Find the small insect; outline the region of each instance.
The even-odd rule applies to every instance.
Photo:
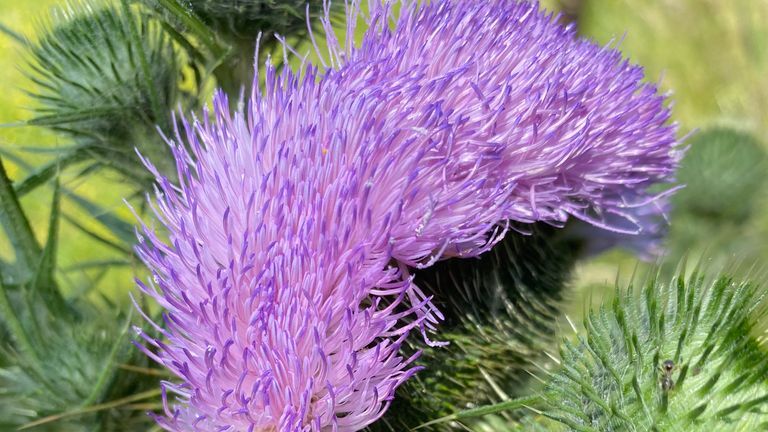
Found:
[[[661,382],[662,391],[667,392],[674,388],[674,381],[672,378],[672,373],[675,367],[674,361],[670,360],[666,360],[662,363],[661,368],[662,375]]]

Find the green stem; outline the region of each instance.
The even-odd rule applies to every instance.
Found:
[[[162,389],[153,389],[113,401],[84,408],[74,410],[59,414],[54,415],[39,419],[21,426],[18,430],[26,430],[34,427],[68,418],[90,413],[116,408],[137,401],[152,398],[161,395]]]
[[[542,400],[540,395],[529,396],[513,399],[496,404],[488,405],[462,411],[436,419],[420,425],[412,430],[422,429],[437,424],[468,418],[479,417],[500,412],[522,408],[537,404]]]
[[[223,57],[227,50],[220,45],[214,32],[210,29],[191,12],[176,0],[157,0],[159,4],[176,17],[204,43],[212,53],[215,58]]]

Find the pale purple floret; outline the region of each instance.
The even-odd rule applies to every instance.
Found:
[[[166,312],[161,341],[141,332],[150,346],[142,349],[177,376],[182,384],[164,384],[178,399],[167,403],[159,423],[170,431],[358,431],[383,414],[397,387],[415,372],[411,358],[400,357],[399,347],[412,328],[431,329],[440,318],[408,271],[447,257],[471,257],[484,252],[504,235],[508,221],[562,224],[572,216],[605,228],[642,234],[644,227],[632,217],[638,207],[654,201],[647,187],[670,180],[680,156],[668,112],[654,86],[642,83],[643,70],[622,60],[619,52],[576,39],[573,29],[561,27],[535,4],[512,1],[432,1],[426,6],[404,1],[397,19],[389,9],[371,1],[370,27],[360,47],[329,43],[330,64],[320,70],[304,64],[299,75],[266,67],[266,91],[255,86],[245,114],[230,115],[225,95],[216,95],[212,115],[185,126],[176,139],[179,186],[156,173],[159,186],[153,206],[170,239],[164,243],[146,226],[137,251],[153,273],[151,285],[139,284]],[[353,31],[358,5],[350,4],[349,31]]]

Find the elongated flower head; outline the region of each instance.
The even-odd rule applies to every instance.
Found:
[[[605,228],[641,233],[644,227],[633,225],[632,208],[654,200],[646,189],[654,183],[668,181],[677,163],[675,127],[667,124],[669,114],[655,88],[642,82],[642,70],[623,61],[618,52],[576,39],[573,30],[561,27],[535,4],[512,1],[443,1],[424,4],[402,1],[396,18],[390,4],[371,6],[368,29],[360,46],[334,39],[328,18],[322,23],[331,34],[322,69],[304,64],[298,74],[267,67],[264,92],[255,85],[246,112],[230,115],[224,95],[216,95],[212,114],[192,123],[184,121],[175,146],[180,182],[175,186],[159,175],[154,207],[170,238],[164,243],[146,226],[137,251],[152,271],[152,284],[140,287],[165,309],[164,341],[147,337],[147,353],[178,376],[180,383],[164,385],[178,396],[175,402],[168,400],[159,424],[172,431],[355,431],[377,420],[387,408],[397,387],[415,373],[411,359],[397,353],[408,332],[418,327],[425,338],[441,317],[411,275],[412,268],[423,268],[442,258],[478,256],[502,238],[510,221],[562,224],[573,215]],[[360,8],[349,4],[348,34],[353,34]]]

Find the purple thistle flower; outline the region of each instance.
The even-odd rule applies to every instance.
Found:
[[[534,4],[514,1],[443,1],[421,5],[405,0],[397,19],[388,5],[371,7],[368,30],[359,48],[329,38],[330,60],[320,69],[304,64],[298,74],[266,67],[266,90],[259,90],[257,77],[246,112],[230,115],[225,94],[215,96],[212,116],[184,124],[174,146],[180,182],[174,186],[148,164],[159,181],[153,208],[170,237],[165,243],[147,225],[136,249],[153,274],[151,284],[139,286],[164,308],[165,329],[155,325],[163,340],[141,333],[150,346],[141,349],[180,378],[181,384],[163,384],[178,397],[174,407],[165,399],[165,413],[157,422],[170,431],[356,431],[373,422],[384,413],[397,387],[415,373],[411,358],[400,357],[398,348],[412,329],[432,330],[441,317],[410,275],[410,269],[426,267],[440,258],[477,256],[504,236],[509,221],[561,224],[573,216],[609,230],[642,234],[644,226],[631,215],[657,197],[648,192],[649,185],[670,180],[678,161],[674,125],[667,124],[669,113],[654,86],[642,83],[643,70],[624,61],[619,52],[577,39],[572,28],[563,28]],[[353,34],[359,5],[349,6],[348,34]]]

